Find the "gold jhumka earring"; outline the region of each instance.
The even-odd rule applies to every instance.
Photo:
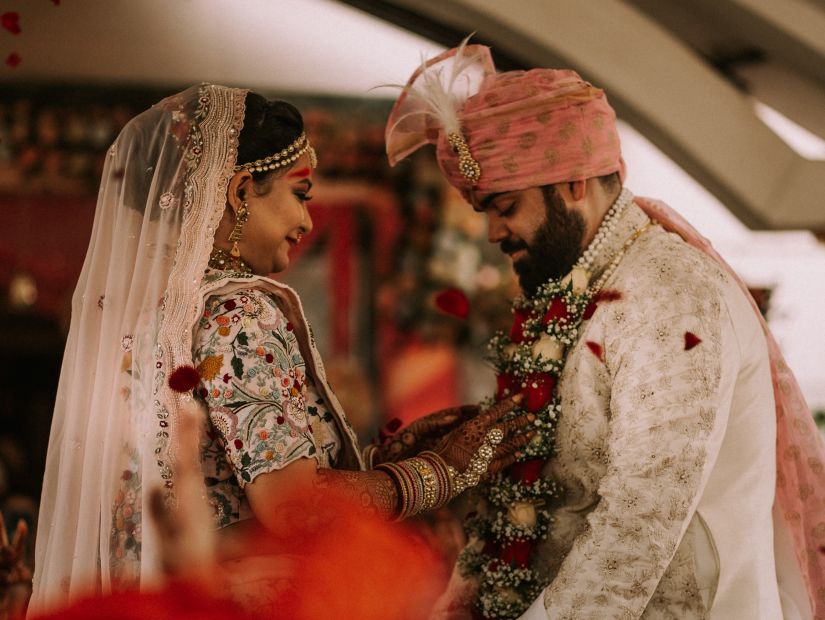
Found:
[[[236,223],[231,233],[228,238],[229,241],[233,243],[230,254],[233,258],[240,258],[240,251],[237,243],[242,239],[243,233],[243,229],[249,217],[249,204],[244,200],[236,213]]]
[[[209,267],[214,269],[230,271],[246,274],[252,274],[252,268],[241,258],[238,243],[242,240],[244,227],[249,218],[249,204],[244,200],[235,215],[236,221],[234,228],[227,239],[233,244],[229,252],[218,248],[214,248],[210,255],[209,263]]]

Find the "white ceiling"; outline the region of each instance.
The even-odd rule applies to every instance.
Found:
[[[0,10],[14,10],[20,13],[22,33],[15,37],[0,29],[0,58],[15,50],[23,60],[14,70],[0,64],[0,83],[19,80],[106,82],[176,87],[204,81],[255,88],[269,91],[391,97],[390,91],[370,91],[375,87],[411,74],[422,54],[431,55],[443,48],[404,29],[333,0],[64,0],[58,6],[46,0],[4,0]]]

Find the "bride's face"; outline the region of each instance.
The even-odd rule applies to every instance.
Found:
[[[271,176],[266,183],[256,186],[250,178],[238,186],[243,199],[248,203],[249,214],[239,246],[242,258],[250,265],[255,273],[261,275],[283,271],[289,264],[289,253],[312,228],[312,221],[307,209],[307,202],[311,199],[312,171],[309,155],[305,154],[289,169],[279,174]],[[234,227],[234,217],[230,224]]]

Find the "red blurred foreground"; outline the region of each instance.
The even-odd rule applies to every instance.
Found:
[[[151,619],[253,620],[264,618],[288,618],[292,620],[307,620],[321,618],[356,618],[360,620],[419,620],[425,616],[444,586],[445,567],[424,541],[407,527],[367,515],[359,507],[326,491],[321,502],[311,493],[296,493],[284,507],[284,528],[277,535],[248,527],[232,543],[232,557],[215,562],[214,573],[220,586],[184,575],[157,592],[130,592],[90,598],[40,619],[58,620]]]

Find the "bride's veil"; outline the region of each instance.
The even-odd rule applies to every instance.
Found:
[[[226,203],[226,188],[236,159],[238,136],[242,128],[246,91],[202,84],[166,99],[130,121],[108,151],[99,192],[92,237],[72,304],[72,319],[61,372],[50,437],[36,543],[36,561],[30,614],[54,608],[85,594],[149,584],[159,570],[159,539],[146,515],[146,497],[151,488],[162,487],[173,502],[175,483],[176,430],[180,408],[191,395],[173,392],[167,382],[172,370],[191,363],[192,330],[198,318],[198,289],[212,245],[214,233]]]

